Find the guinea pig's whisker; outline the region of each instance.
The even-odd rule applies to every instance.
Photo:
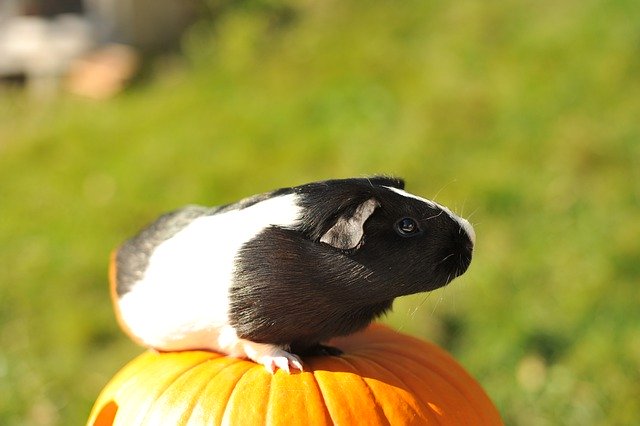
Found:
[[[446,286],[439,289],[440,291],[440,296],[436,302],[433,309],[432,314],[433,316],[435,313],[436,309],[440,303],[440,302],[444,300],[444,292],[448,290],[447,289],[448,286]],[[447,278],[446,282],[450,282],[451,278],[451,274],[450,273],[447,277]]]
[[[450,185],[458,181],[455,179],[453,179],[453,180],[446,184],[441,187],[437,192],[432,199],[432,200],[436,201],[436,200],[440,193]]]
[[[430,220],[434,219],[440,216],[443,212],[444,211],[440,211],[440,212],[434,215],[424,218],[423,220],[427,221]]]
[[[445,262],[445,261],[456,254],[452,253],[448,255],[443,258],[438,264],[438,265]],[[449,274],[447,281],[448,283],[450,276],[450,275]]]
[[[415,316],[418,310],[422,308],[432,293],[431,292],[427,292],[418,305],[413,308],[409,313],[409,318],[413,319]]]
[[[443,300],[444,299],[442,295],[440,295],[440,296],[436,301],[436,302],[433,307],[431,314],[432,316],[436,314],[435,313],[439,305]]]
[[[466,217],[465,211],[464,211],[467,206],[467,198],[465,198],[462,203],[462,207],[460,212],[462,216],[462,217]],[[469,215],[470,216],[477,211],[477,208]]]
[[[477,207],[476,209],[475,209],[467,216],[467,220],[469,220],[469,222],[471,218],[477,213],[478,209]]]

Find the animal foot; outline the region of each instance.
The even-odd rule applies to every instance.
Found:
[[[290,353],[275,345],[256,343],[255,342],[245,341],[244,346],[245,352],[248,358],[262,365],[273,375],[278,368],[289,373],[293,370],[303,371],[302,360],[296,355]]]
[[[265,367],[271,374],[275,373],[276,367],[287,372],[287,373],[291,373],[291,368],[299,371],[303,371],[303,367],[300,358],[293,354],[287,353],[289,352],[282,351],[283,355],[277,356],[265,356],[260,358],[257,362],[265,366]]]

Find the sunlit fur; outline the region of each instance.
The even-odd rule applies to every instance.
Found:
[[[252,359],[269,368],[300,369],[300,360],[293,353],[313,352],[314,348],[332,352],[320,344],[332,337],[349,334],[362,328],[391,308],[394,299],[398,296],[431,290],[443,286],[466,270],[471,260],[475,234],[470,224],[439,204],[406,192],[402,180],[383,177],[316,182],[252,197],[218,208],[192,206],[163,216],[120,247],[115,256],[115,279],[116,309],[124,327],[136,341],[161,350],[209,349]],[[396,225],[404,217],[414,217],[420,229],[416,235],[407,236],[397,232]]]
[[[300,210],[296,204],[294,194],[269,199],[246,208],[196,218],[182,230],[156,247],[151,255],[142,279],[135,284],[132,289],[121,297],[118,303],[121,318],[138,340],[158,349],[171,350],[190,348],[206,348],[215,349],[230,348],[236,343],[228,330],[220,339],[220,332],[228,323],[228,290],[232,279],[235,256],[242,245],[268,226],[294,226],[300,215]]]

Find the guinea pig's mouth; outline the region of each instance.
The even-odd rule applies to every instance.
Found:
[[[441,278],[441,285],[439,286],[444,286],[448,284],[452,281],[457,277],[461,275],[467,270],[471,260],[462,259],[464,260],[457,259],[459,260],[451,262],[451,266],[446,267],[441,269],[439,275]]]
[[[473,244],[468,236],[464,235],[455,242],[450,252],[444,256],[439,266],[440,274],[443,278],[443,285],[450,283],[455,278],[463,274],[468,268],[472,260]]]

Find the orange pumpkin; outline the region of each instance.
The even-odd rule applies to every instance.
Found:
[[[196,351],[161,353],[147,351],[126,365],[106,386],[96,401],[89,418],[88,425],[183,425],[187,424],[282,425],[430,424],[495,425],[503,424],[497,410],[478,383],[447,353],[433,344],[401,334],[381,325],[373,325],[365,331],[331,342],[346,352],[341,357],[323,356],[304,358],[305,372],[290,374],[279,371],[272,375],[262,366],[249,361],[227,357],[214,352]]]

